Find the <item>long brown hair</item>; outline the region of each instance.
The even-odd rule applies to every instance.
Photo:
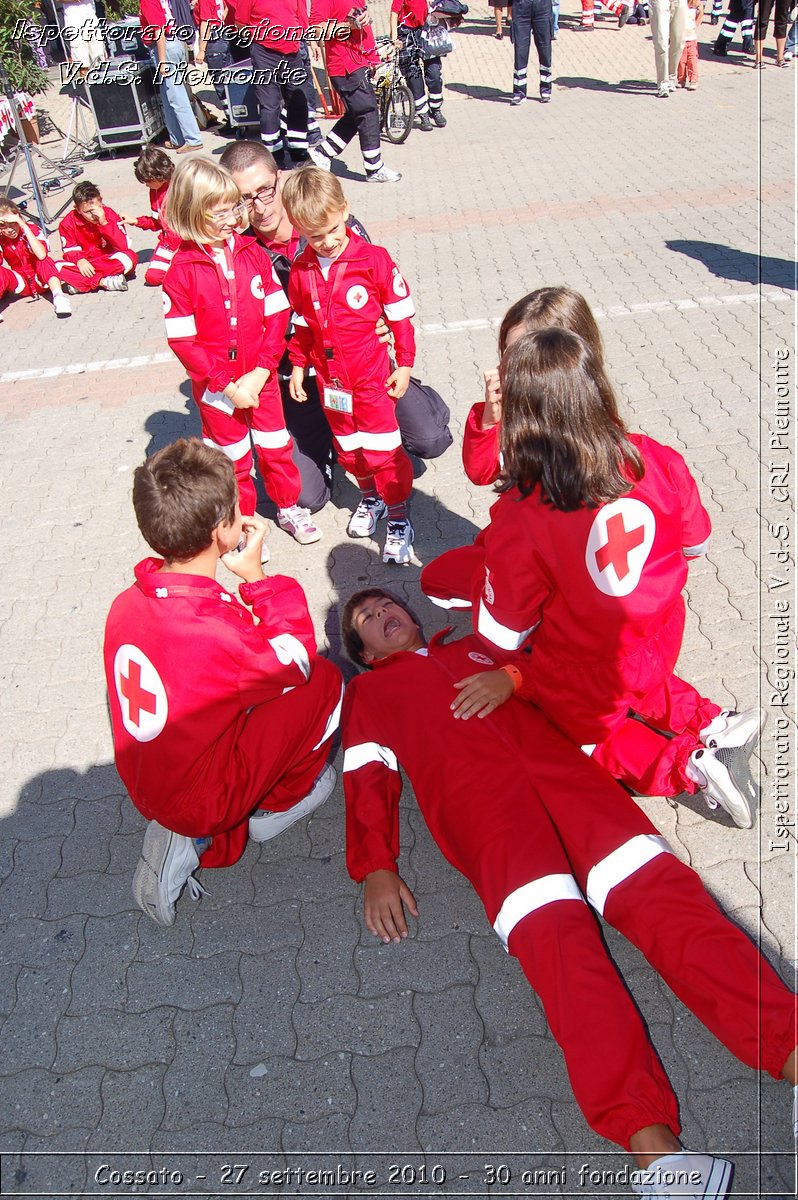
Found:
[[[505,314],[499,330],[499,347],[500,355],[504,354],[508,336],[511,330],[520,325],[526,333],[552,326],[567,329],[581,337],[590,347],[599,363],[604,364],[604,350],[600,332],[597,323],[588,303],[581,294],[566,286],[539,288],[515,302]]]
[[[545,500],[561,511],[573,511],[583,506],[591,507],[616,500],[644,475],[644,465],[619,415],[617,400],[603,367],[588,344],[580,336],[563,329],[552,327],[523,335],[505,352],[500,367],[502,401],[501,446],[504,464],[499,492],[517,486],[523,497],[539,486]]]

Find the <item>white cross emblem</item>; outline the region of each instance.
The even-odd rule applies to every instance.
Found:
[[[346,301],[350,308],[357,310],[361,309],[368,301],[368,294],[365,288],[361,285],[355,285],[349,289],[346,295]]]

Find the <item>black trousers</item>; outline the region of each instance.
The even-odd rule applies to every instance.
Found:
[[[375,173],[381,168],[379,113],[376,96],[370,82],[367,67],[362,67],[349,75],[331,77],[331,83],[342,100],[346,114],[339,119],[326,136],[321,148],[333,155],[339,154],[357,133],[367,175]]]
[[[531,40],[533,37],[540,65],[540,93],[551,92],[552,60],[552,30],[553,18],[550,0],[513,0],[511,30],[514,47],[514,63],[513,94],[527,95],[527,70]]]
[[[308,104],[304,88],[304,80],[292,83],[289,76],[298,74],[297,68],[302,66],[297,54],[286,55],[253,42],[251,49],[251,60],[256,72],[261,71],[272,77],[253,85],[260,109],[260,138],[268,150],[274,154],[282,149],[282,136],[280,128],[280,117],[283,104],[286,110],[287,130],[287,145],[301,153],[307,148]]]

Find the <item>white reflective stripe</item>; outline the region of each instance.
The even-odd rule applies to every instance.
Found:
[[[151,264],[156,259],[171,261],[177,251],[172,250],[165,246],[161,246],[156,248],[153,255],[153,260],[151,260]]]
[[[134,261],[129,255],[123,252],[115,252],[109,256],[120,262],[123,266],[126,273],[132,271],[134,266]]]
[[[268,316],[276,314],[280,312],[289,310],[290,306],[284,292],[280,289],[264,296],[264,315]]]
[[[495,619],[485,606],[484,598],[480,598],[477,631],[494,644],[502,649],[510,651],[518,649],[533,630],[537,627],[537,623],[525,630],[519,632],[504,626]]]
[[[427,598],[434,604],[439,607],[446,609],[470,609],[473,605],[468,601],[456,598],[446,599],[429,596]]]
[[[307,651],[303,645],[293,634],[281,634],[269,639],[269,643],[278,659],[284,665],[288,665],[293,662],[298,665],[306,680],[310,673],[310,661]]]
[[[379,434],[364,432],[360,432],[361,446],[363,450],[383,451],[387,451],[398,448],[401,444],[401,433],[398,429],[389,433]]]
[[[594,753],[596,749],[597,744],[587,744],[580,747],[582,751],[586,756],[591,757]]]
[[[395,754],[387,747],[378,744],[374,742],[366,742],[347,748],[344,753],[343,772],[355,771],[372,762],[380,762],[390,770],[398,772],[398,766]]]
[[[297,313],[293,312],[291,317],[292,323],[296,326],[307,327],[307,321]]]
[[[64,245],[63,249],[63,253],[66,254],[70,252],[78,251],[82,251],[82,247],[77,244],[72,244],[68,245]]]
[[[167,338],[178,338],[196,336],[197,333],[195,320],[193,315],[179,317],[169,317],[165,318],[165,322]]]
[[[342,706],[344,695],[344,688],[342,684],[340,696],[334,709],[330,715],[321,738],[313,748],[314,751],[320,748],[323,743],[328,740],[339,726]]]
[[[589,903],[602,916],[610,890],[639,870],[654,858],[664,853],[669,854],[673,853],[666,840],[661,836],[647,834],[634,836],[592,867],[588,874],[586,884],[586,892]]]
[[[236,462],[246,457],[250,452],[250,444],[249,433],[239,441],[235,443],[225,445],[221,445],[206,437],[202,439],[205,444],[220,450],[229,458],[234,462]]]
[[[14,294],[18,295],[24,292],[26,288],[26,281],[20,274],[13,270],[11,272],[15,279],[16,283],[15,282]]]
[[[698,545],[691,547],[684,547],[683,552],[686,557],[695,557],[703,555],[708,551],[710,540],[708,537],[705,541]]]
[[[345,452],[356,450],[361,448],[361,437],[359,433],[355,433],[349,435],[335,434],[334,437],[341,450]]]
[[[516,925],[529,914],[549,904],[563,900],[575,900],[584,902],[584,898],[573,876],[568,873],[548,875],[525,884],[511,893],[504,901],[493,925],[494,929],[506,948],[509,937]]]
[[[408,296],[394,303],[385,304],[384,309],[386,316],[389,321],[396,321],[411,317],[415,314],[415,309],[412,297]]]
[[[263,448],[274,449],[280,448],[286,446],[291,440],[287,429],[268,432],[252,429],[252,439],[255,445]]]
[[[221,392],[212,392],[206,389],[201,398],[201,402],[209,407],[216,409],[228,415],[232,415],[235,411],[235,407],[231,400]]]

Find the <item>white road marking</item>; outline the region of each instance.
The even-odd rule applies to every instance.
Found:
[[[629,305],[613,305],[605,310],[597,307],[593,310],[597,318],[611,320],[660,312],[754,304],[759,302],[794,303],[795,297],[786,291],[762,294],[754,292],[715,296],[648,302]],[[91,362],[82,362],[50,367],[0,373],[0,384],[57,378],[61,376],[145,367],[177,361],[169,351],[155,354]],[[418,332],[430,336],[437,336],[499,327],[501,317],[495,317],[419,325]]]

